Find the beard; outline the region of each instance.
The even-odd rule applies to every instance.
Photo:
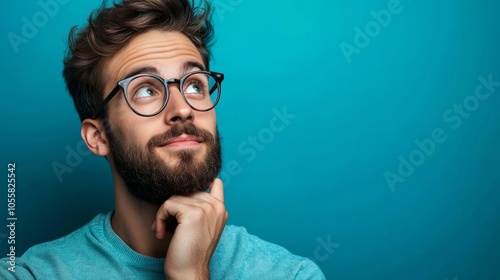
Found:
[[[168,132],[152,137],[148,142],[145,149],[135,144],[126,142],[123,137],[117,137],[107,128],[106,132],[108,137],[115,166],[119,175],[123,180],[129,193],[133,198],[151,205],[160,206],[173,195],[184,196],[189,196],[206,190],[220,172],[222,164],[219,133],[217,128],[215,135],[188,122],[184,124],[175,124]],[[182,149],[168,152],[175,164],[168,164],[154,150],[173,137],[177,137],[183,134],[197,136],[206,147],[206,151],[203,157],[198,156],[199,150]]]

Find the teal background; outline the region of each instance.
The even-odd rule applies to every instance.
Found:
[[[472,98],[481,76],[500,82],[499,4],[495,1],[401,0],[402,10],[373,36],[368,43],[347,59],[339,46],[343,42],[355,46],[356,27],[363,29],[375,19],[371,13],[388,8],[388,0],[332,1],[307,1],[213,0],[216,7],[214,18],[218,40],[213,49],[212,69],[225,73],[222,102],[217,107],[219,128],[223,137],[227,207],[230,214],[229,223],[245,226],[249,232],[316,261],[329,279],[500,279],[500,228],[499,224],[500,168],[500,86],[465,117],[452,113],[453,121],[442,118],[447,110]],[[36,0],[4,3],[0,28],[1,68],[1,162],[6,176],[7,163],[16,162],[17,215],[16,242],[18,256],[34,244],[54,239],[73,231],[99,213],[113,210],[113,194],[110,170],[105,160],[81,150],[82,156],[70,158],[71,168],[65,161],[81,143],[78,118],[61,76],[66,37],[70,27],[83,22],[91,10],[99,6],[100,1],[67,1],[29,38],[16,49],[9,40],[8,33],[22,34],[23,16],[33,23],[33,16],[44,10]],[[403,182],[398,182],[391,188],[384,175],[386,171],[397,175],[401,157],[407,160],[418,148],[414,141],[427,139],[437,127],[447,136]],[[283,130],[269,134],[270,123],[283,108],[294,116]],[[72,169],[59,180],[51,165],[56,161]],[[7,255],[6,230],[0,226],[0,253]],[[249,144],[249,136],[266,141],[259,150]],[[3,221],[7,215],[5,199],[0,199]],[[5,182],[0,196],[8,196]],[[321,247],[328,241],[333,244],[328,248]]]

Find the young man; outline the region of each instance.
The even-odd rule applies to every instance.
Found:
[[[221,152],[214,109],[219,99],[224,75],[209,70],[210,42],[213,32],[209,19],[209,4],[197,8],[187,0],[128,0],[110,7],[103,6],[90,17],[88,26],[79,32],[73,29],[70,35],[69,50],[64,62],[64,78],[82,122],[81,135],[90,151],[97,155],[106,157],[111,167],[115,192],[115,211],[106,215],[99,215],[82,228],[60,239],[33,247],[17,260],[15,272],[8,271],[8,265],[5,261],[0,275],[2,279],[157,279],[286,279],[324,279],[322,272],[311,260],[293,255],[283,248],[248,234],[244,228],[226,225],[227,215],[224,203],[223,183],[217,176],[221,168]]]

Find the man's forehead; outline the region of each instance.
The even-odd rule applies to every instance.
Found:
[[[169,72],[170,75],[176,74],[186,68],[186,64],[192,65],[197,64],[203,66],[203,60],[198,50],[190,40],[186,36],[179,32],[153,30],[138,35],[134,38],[122,49],[109,59],[105,66],[104,74],[110,79],[116,81],[124,78],[127,74],[143,67],[155,67],[161,72]]]
[[[144,65],[146,66],[142,66],[134,68],[133,68],[122,77],[123,78],[125,78],[140,74],[155,74],[161,76],[162,76],[162,70],[154,66]],[[196,61],[187,61],[182,64],[178,65],[177,71],[182,74],[191,72],[194,70],[206,70],[204,66],[200,63]]]

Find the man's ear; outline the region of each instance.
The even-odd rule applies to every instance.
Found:
[[[99,120],[90,119],[86,119],[82,122],[81,129],[81,136],[90,151],[95,154],[101,156],[107,156],[110,151],[109,147],[109,143],[106,136],[102,122]]]

